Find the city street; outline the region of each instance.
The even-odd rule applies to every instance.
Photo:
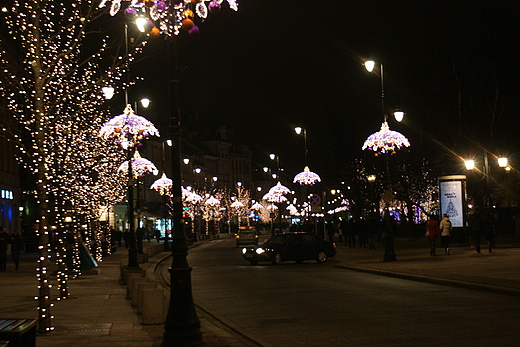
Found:
[[[235,248],[233,239],[224,239],[202,244],[190,250],[189,261],[192,268],[193,295],[196,305],[233,329],[263,346],[418,346],[473,346],[491,344],[502,346],[517,346],[520,342],[517,327],[520,316],[520,298],[511,296],[412,281],[352,271],[336,267],[333,259],[324,264],[309,261],[299,265],[291,261],[276,267],[268,263],[254,267],[242,259],[239,248]],[[344,245],[338,245],[338,252],[348,252]]]

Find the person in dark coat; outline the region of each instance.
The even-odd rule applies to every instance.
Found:
[[[15,230],[11,236],[11,251],[12,259],[15,265],[15,270],[17,271],[19,267],[20,254],[24,251],[24,243],[23,243],[21,235]]]
[[[378,217],[375,213],[371,213],[367,221],[367,239],[369,247],[369,249],[375,249],[376,247],[376,243],[377,237],[380,232],[380,222],[377,217]]]
[[[486,241],[488,245],[488,251],[491,252],[495,245],[495,231],[493,219],[491,212],[487,212],[483,217],[483,228],[485,236]]]
[[[355,244],[357,231],[357,224],[354,219],[355,218],[351,218],[348,222],[347,227],[347,241],[349,248],[355,248]]]
[[[425,235],[429,242],[430,246],[430,255],[432,256],[436,256],[436,239],[441,236],[440,235],[439,224],[435,217],[431,216],[430,217],[426,223],[426,231]]]
[[[11,242],[11,239],[5,228],[6,227],[1,226],[0,229],[0,271],[6,271],[7,257],[7,252],[8,246]]]
[[[484,220],[482,215],[478,207],[475,207],[473,213],[469,216],[468,223],[468,231],[472,238],[477,253],[481,253],[481,238],[484,228]]]

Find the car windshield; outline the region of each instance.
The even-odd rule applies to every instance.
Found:
[[[239,231],[239,234],[242,235],[252,235],[256,234],[256,231],[252,230],[245,230],[243,231]]]
[[[289,237],[291,235],[279,234],[281,235],[277,235],[268,240],[266,243],[281,244],[285,242]]]

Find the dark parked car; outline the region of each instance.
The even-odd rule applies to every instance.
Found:
[[[258,245],[259,235],[259,234],[254,227],[249,227],[241,226],[238,231],[235,235],[236,244],[236,248],[242,245]]]
[[[336,255],[336,245],[332,242],[324,240],[311,233],[283,233],[273,237],[260,246],[256,247],[247,247],[243,248],[242,253],[244,259],[255,265],[262,261],[269,261],[275,264],[279,264],[284,261],[295,261],[300,263],[306,260],[314,260],[319,263],[325,262],[328,258]]]

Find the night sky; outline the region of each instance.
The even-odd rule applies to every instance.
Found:
[[[298,125],[307,129],[308,164],[313,171],[330,181],[354,158],[360,156],[362,143],[372,133],[379,130],[382,120],[380,97],[381,87],[379,75],[367,72],[362,64],[368,58],[384,64],[385,105],[388,112],[398,106],[406,112],[405,121],[400,124],[389,118],[390,128],[401,132],[410,139],[413,151],[454,161],[452,151],[462,156],[481,153],[483,147],[496,154],[516,155],[520,147],[518,132],[520,115],[517,106],[520,97],[519,72],[520,41],[519,8],[504,1],[453,1],[449,2],[385,1],[306,1],[242,0],[238,12],[231,11],[225,3],[220,13],[211,15],[200,25],[200,35],[194,38],[184,34],[178,37],[179,64],[181,68],[181,108],[185,118],[198,111],[201,122],[218,122],[226,125],[235,133],[237,142],[249,145],[256,152],[255,161],[267,165],[269,152],[279,153],[281,165],[296,174],[304,168],[304,138],[296,135],[293,128]],[[151,39],[148,48],[152,55],[140,64],[145,81],[141,86],[149,92],[165,96],[164,73],[167,69],[164,56],[153,50],[161,46],[161,38]]]

